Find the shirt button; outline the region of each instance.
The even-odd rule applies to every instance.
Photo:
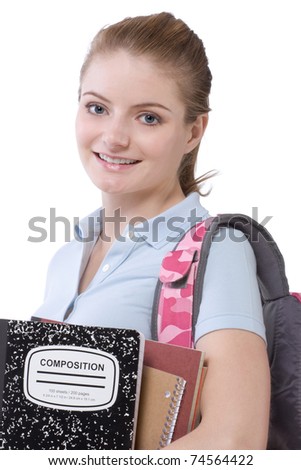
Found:
[[[109,264],[105,264],[102,269],[103,272],[107,272],[109,270],[110,266]]]

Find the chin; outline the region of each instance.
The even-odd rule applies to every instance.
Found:
[[[93,181],[94,185],[103,193],[110,194],[123,194],[126,192],[125,188],[120,187],[115,184],[111,184],[107,182],[101,182]]]

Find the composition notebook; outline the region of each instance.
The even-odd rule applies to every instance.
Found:
[[[200,413],[200,402],[202,389],[207,368],[204,365],[205,353],[194,349],[162,343],[150,340],[145,340],[144,363],[144,368],[147,366],[173,375],[179,377],[185,381],[185,388],[180,402],[177,414],[173,416],[173,420],[169,435],[169,442],[162,440],[160,435],[165,434],[165,428],[166,416],[163,409],[161,415],[152,413],[151,407],[145,407],[143,421],[144,427],[138,422],[136,449],[156,449],[165,445],[185,435],[196,427],[199,423],[201,418]],[[154,422],[155,418],[158,422],[158,426],[163,431],[155,437],[156,442],[155,447],[151,447],[153,444],[153,439],[147,440],[149,425],[154,429]],[[146,391],[148,400],[152,403],[153,409],[160,406],[157,399],[157,392],[152,396],[151,392]],[[144,386],[141,392],[141,400],[144,400]],[[139,421],[142,420],[139,409]],[[143,439],[139,436],[144,435]]]
[[[144,336],[135,330],[80,326],[53,323],[0,320],[0,448],[20,450],[29,449],[82,449],[123,450],[132,449],[134,445],[141,381],[144,344]]]

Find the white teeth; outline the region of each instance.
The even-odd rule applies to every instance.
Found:
[[[99,158],[109,163],[122,164],[130,164],[135,163],[138,161],[136,160],[128,159],[116,158],[112,158],[106,155],[102,154],[98,154]]]

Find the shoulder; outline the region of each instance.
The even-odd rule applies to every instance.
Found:
[[[222,227],[218,231],[213,238],[208,260],[214,258],[214,262],[238,262],[242,264],[249,264],[253,268],[256,266],[256,261],[253,249],[246,236],[243,232],[237,229]]]
[[[205,282],[212,284],[217,288],[217,284],[224,287],[229,292],[236,292],[239,298],[239,292],[245,292],[250,289],[258,288],[256,272],[256,259],[252,247],[244,233],[239,230],[231,228],[220,228],[216,235],[214,236],[209,253],[205,275]],[[219,286],[219,291],[222,289]]]
[[[256,259],[252,248],[246,237],[241,231],[231,228],[221,228],[214,238],[210,250],[203,282],[203,294],[196,329],[196,339],[211,331],[230,328],[247,330],[256,333],[265,340],[265,331],[263,319],[261,297],[257,277]]]

